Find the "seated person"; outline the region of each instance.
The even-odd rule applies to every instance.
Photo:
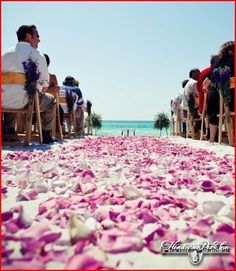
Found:
[[[55,99],[52,95],[45,93],[48,87],[49,75],[45,57],[37,50],[40,40],[38,31],[35,25],[23,25],[18,29],[17,34],[18,42],[15,47],[11,48],[2,55],[2,73],[25,73],[25,68],[30,59],[34,63],[38,65],[39,78],[37,81],[37,88],[39,91],[39,98],[40,108],[43,112],[41,113],[42,123],[43,143],[48,144],[53,143],[54,141],[51,136],[51,132],[56,110],[56,103]],[[6,109],[8,108],[13,109],[23,109],[28,103],[29,99],[29,95],[25,88],[25,86],[20,84],[2,84],[2,107]],[[15,122],[16,114],[6,112],[4,121],[8,129],[8,132],[14,134],[15,130]]]
[[[189,73],[189,80],[185,86],[184,89],[183,97],[185,108],[183,109],[188,109],[190,114],[192,117],[193,118],[199,118],[198,111],[198,103],[199,95],[197,87],[197,81],[200,74],[200,73],[199,69],[191,69]],[[199,131],[201,126],[201,123],[199,122],[195,122],[194,124],[194,128],[195,132]]]
[[[78,85],[80,84],[75,82],[77,81],[71,76],[67,76],[64,81],[63,84],[63,85],[60,90],[60,96],[65,94],[68,99],[69,97],[71,98],[66,100],[72,100],[73,97],[75,99],[76,115],[76,127],[77,135],[79,136],[83,136],[84,134],[84,115],[83,106],[84,102],[81,90],[80,91],[79,87],[75,85],[78,84]],[[64,111],[65,107],[65,105],[63,109]]]
[[[208,101],[207,113],[209,117],[210,135],[210,142],[218,141],[217,140],[217,131],[218,127],[219,119],[217,116],[219,113],[219,94],[218,90],[213,86],[215,85],[211,83],[209,90]],[[228,66],[230,69],[232,78],[234,75],[234,41],[228,41],[223,44],[220,48],[219,53],[219,57],[214,66],[214,68],[216,68]],[[230,98],[229,107],[230,111],[234,111],[234,89],[231,89],[230,92],[231,97]],[[211,82],[213,78],[213,70],[215,69],[212,69],[211,76]]]
[[[57,78],[55,74],[49,74],[50,78],[49,79],[49,86],[47,90],[48,93],[50,93],[55,96],[55,93],[58,92],[59,92],[60,88],[58,85],[58,83]],[[60,121],[61,125],[63,125],[64,115],[64,113],[61,105],[59,105]],[[48,55],[46,54],[44,54],[47,63],[47,67],[49,67],[50,61],[50,59]]]
[[[182,121],[182,126],[183,136],[187,135],[186,134],[186,128],[187,112],[187,103],[184,98],[182,94],[182,99],[181,103],[182,113],[181,117]],[[185,87],[189,80],[190,79],[184,79],[186,80],[182,81],[182,92],[184,91],[184,87]]]
[[[202,70],[200,74],[198,79],[197,86],[199,94],[199,106],[198,111],[199,115],[202,115],[204,113],[205,117],[204,118],[205,134],[207,139],[209,139],[210,133],[208,116],[206,113],[206,107],[205,109],[205,113],[204,111],[203,113],[204,101],[204,95],[206,92],[208,96],[208,91],[210,82],[209,78],[210,78],[211,71],[215,64],[218,59],[218,55],[212,55],[211,58],[210,62],[210,66]]]
[[[186,128],[184,132],[184,126],[182,126],[183,124],[182,116],[183,112],[181,104],[182,102],[183,96],[180,92],[173,101],[172,104],[173,116],[175,120],[175,121],[179,122],[179,124],[180,128],[179,126],[180,131],[179,132],[184,133],[186,132]]]

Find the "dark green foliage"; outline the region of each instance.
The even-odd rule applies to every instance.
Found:
[[[154,127],[155,129],[159,129],[160,130],[160,134],[161,136],[162,129],[165,128],[166,130],[166,134],[167,132],[168,127],[169,129],[170,123],[170,119],[169,121],[168,115],[162,112],[163,113],[159,113],[155,116],[154,121]]]
[[[95,130],[96,132],[99,128],[100,130],[102,126],[102,119],[101,115],[97,114],[93,112],[92,115],[92,126]]]

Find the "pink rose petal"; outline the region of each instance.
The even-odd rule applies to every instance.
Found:
[[[205,192],[213,192],[215,191],[215,187],[212,181],[208,180],[204,180],[206,181],[203,181],[201,185],[201,189]]]
[[[95,270],[100,269],[104,266],[103,262],[91,256],[87,255],[73,255],[69,260],[65,268],[67,270]]]
[[[87,194],[92,192],[96,190],[97,188],[95,184],[90,182],[88,183],[80,183],[80,185],[79,185],[81,190],[83,194]]]
[[[75,254],[81,254],[88,245],[89,245],[90,241],[88,240],[80,240],[76,243],[75,248]]]
[[[19,229],[19,228],[15,222],[13,221],[9,221],[5,223],[4,222],[4,226],[7,232],[8,230],[8,232],[13,234],[16,233]]]
[[[216,231],[219,232],[225,232],[231,234],[235,233],[234,232],[234,229],[232,225],[230,224],[222,223],[224,224],[220,224],[217,228]]]
[[[11,255],[13,253],[14,249],[9,249],[5,247],[3,247],[2,250],[2,257],[7,257]]]
[[[56,205],[59,210],[62,209],[66,209],[70,208],[71,204],[71,203],[69,199],[59,198],[57,199],[56,200]]]
[[[35,236],[39,236],[38,237],[42,236],[45,232],[50,231],[50,229],[47,223],[45,223],[33,222],[33,223],[28,229],[21,233],[21,237],[24,238],[35,238]]]
[[[34,259],[30,261],[24,260],[14,260],[9,264],[3,265],[3,269],[16,270],[21,270],[19,269],[28,270],[44,270],[45,268],[45,264],[40,260]]]
[[[12,218],[13,218],[13,213],[10,211],[6,211],[8,212],[4,212],[1,214],[2,222],[4,222]]]
[[[218,232],[214,233],[211,237],[211,239],[213,242],[216,241],[221,243],[226,242],[226,244],[232,248],[235,246],[234,243],[234,234],[230,234],[225,232]]]
[[[36,199],[37,195],[37,192],[35,190],[31,189],[27,191],[19,191],[19,193],[16,200],[19,201],[25,201],[32,200]]]
[[[113,253],[120,253],[132,251],[139,251],[142,249],[143,245],[141,237],[129,236],[130,235],[120,236],[109,235],[109,233],[104,233],[101,238],[98,242],[99,247],[106,252]]]
[[[225,185],[220,186],[219,185],[218,190],[220,190],[222,194],[227,195],[232,195],[234,191],[233,187],[229,185],[225,184]]]
[[[39,241],[42,241],[46,243],[53,243],[58,239],[61,237],[61,233],[45,232],[47,233],[44,233],[42,237],[39,238]]]

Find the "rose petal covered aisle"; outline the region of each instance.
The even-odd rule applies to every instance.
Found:
[[[211,147],[201,145],[195,146],[194,140],[184,141],[169,138],[145,137],[114,137],[88,137],[82,140],[72,140],[62,145],[54,145],[50,150],[24,149],[16,151],[2,150],[2,269],[155,269],[192,269],[213,268],[232,269],[234,265],[234,159],[232,148],[224,146],[215,145]],[[206,241],[212,243],[216,241],[225,242],[232,248],[229,255],[204,256],[202,262],[196,267],[189,262],[187,255],[169,256],[161,255],[161,245],[163,241],[192,243]],[[215,150],[224,147],[226,152],[216,151]]]

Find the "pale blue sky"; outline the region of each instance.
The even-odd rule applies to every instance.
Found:
[[[2,2],[2,51],[6,50],[17,42],[16,31],[21,24],[35,24],[38,29],[41,41],[38,50],[49,55],[51,60],[49,70],[57,76],[60,85],[66,76],[71,75],[80,80],[80,86],[85,100],[90,99],[93,104],[93,111],[100,114],[104,120],[153,120],[155,114],[163,111],[168,113],[171,98],[175,97],[181,90],[181,82],[187,78],[190,69],[196,67],[202,69],[208,66],[211,55],[217,53],[221,44],[228,40],[234,40],[234,2],[176,2],[99,2],[40,2]]]

